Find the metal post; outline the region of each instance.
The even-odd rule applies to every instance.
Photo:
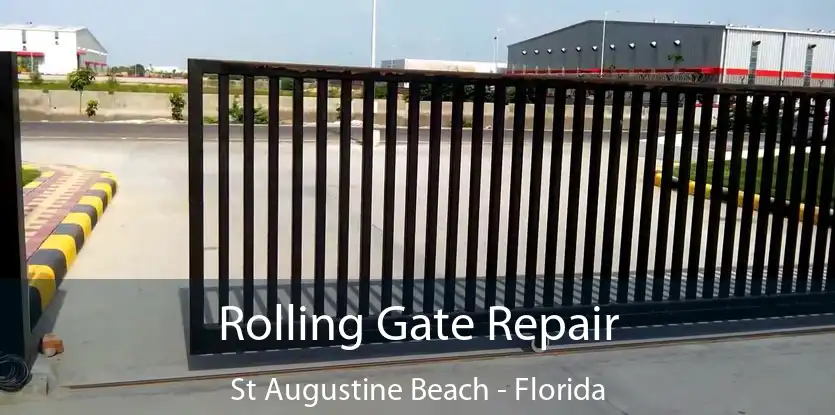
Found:
[[[21,148],[18,88],[17,57],[14,52],[0,52],[0,193],[4,202],[0,204],[0,235],[7,239],[7,246],[17,245],[16,249],[7,249],[3,251],[4,272],[0,274],[0,352],[21,357],[30,363],[35,354],[37,344],[34,340],[31,331],[28,285],[26,270],[23,201],[21,185]]]
[[[601,49],[600,56],[600,69],[599,73],[602,78],[603,75],[604,57],[606,37],[606,26],[608,14],[608,11],[604,13],[602,29],[602,38],[600,48]]]
[[[371,53],[371,68],[376,67],[376,42],[377,20],[377,0],[372,0],[372,16]]]
[[[497,69],[497,65],[498,45],[498,35],[497,33],[494,37],[493,63],[494,72],[498,72]]]

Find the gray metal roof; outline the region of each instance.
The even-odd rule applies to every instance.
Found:
[[[87,29],[83,26],[67,26],[47,25],[25,24],[5,24],[0,26],[0,30],[23,30],[32,31],[73,32],[77,32]]]

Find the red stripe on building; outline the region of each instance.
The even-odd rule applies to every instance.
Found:
[[[20,52],[14,52],[18,55],[16,56],[25,57],[43,57],[46,55],[42,52],[22,51],[18,51]]]
[[[601,68],[575,69],[535,69],[515,70],[508,70],[507,73],[512,74],[546,74],[550,73],[555,74],[599,74]],[[662,74],[668,74],[677,72],[672,68],[636,68],[634,69],[604,69],[603,73],[611,73],[626,74],[630,73],[641,74],[649,74],[653,73]],[[715,67],[706,67],[702,68],[679,68],[677,73],[699,73],[705,75],[721,75],[723,68]],[[760,69],[755,71],[755,76],[760,77],[780,77],[780,71]],[[730,68],[725,68],[725,74],[732,76],[748,76],[748,69]],[[835,73],[810,73],[811,79],[824,80],[835,80]],[[805,73],[797,71],[783,71],[783,78],[803,78]]]

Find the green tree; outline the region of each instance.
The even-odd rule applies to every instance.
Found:
[[[672,54],[668,55],[668,61],[672,62],[675,74],[676,73],[678,73],[678,68],[681,63],[684,62],[684,58],[681,54],[675,53],[676,54]]]
[[[95,80],[95,73],[91,70],[87,68],[80,68],[67,75],[68,84],[72,90],[79,92],[79,113],[82,113],[83,93],[84,89],[91,85]]]
[[[136,64],[130,67],[129,68],[128,72],[130,75],[139,76],[145,76],[146,72],[146,70],[144,66],[140,64]]]

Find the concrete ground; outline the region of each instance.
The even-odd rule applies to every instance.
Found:
[[[626,415],[710,414],[739,415],[829,414],[835,402],[831,389],[835,360],[831,351],[835,345],[835,333],[716,343],[695,343],[649,348],[627,349],[575,354],[531,355],[515,358],[453,362],[277,376],[248,376],[244,379],[253,383],[252,395],[256,400],[232,400],[242,395],[233,386],[233,378],[152,385],[81,390],[47,400],[33,400],[2,408],[4,414],[60,413],[65,415],[110,413],[131,414],[190,413],[214,414],[243,413],[254,414],[294,413],[338,414],[365,414],[372,410],[407,415],[428,413],[487,414],[523,413],[530,414]],[[337,401],[306,399],[291,400],[284,387],[320,388],[351,384],[355,381],[382,385],[390,390],[397,384],[403,389],[402,400],[349,400]],[[486,386],[478,401],[433,401],[413,395],[412,384],[422,380],[428,383],[460,385],[478,383]],[[601,400],[581,400],[565,391],[560,399],[517,389],[517,383],[523,386],[535,381],[538,386],[585,383],[587,378],[591,390],[602,390]],[[284,399],[279,400],[274,393],[264,400],[274,378]]]
[[[113,172],[119,180],[121,190],[71,270],[63,287],[62,305],[54,330],[64,339],[67,351],[53,362],[61,387],[99,383],[194,375],[186,358],[182,317],[182,289],[187,287],[188,249],[187,145],[183,140],[146,141],[130,138],[123,140],[24,140],[23,159],[47,163],[79,164]],[[503,378],[530,373],[553,380],[570,376],[600,376],[601,382],[610,382],[619,397],[605,404],[568,403],[580,413],[670,413],[667,408],[677,408],[680,413],[779,413],[780,402],[768,405],[761,391],[784,386],[797,394],[796,403],[816,390],[792,388],[786,379],[770,377],[770,373],[790,374],[793,365],[812,371],[804,376],[832,377],[820,345],[835,339],[827,336],[819,342],[777,340],[752,346],[715,346],[612,354],[576,355],[585,357],[548,357],[456,365],[451,373],[449,365],[379,372],[386,382],[403,381],[406,372],[455,381],[483,372],[493,385],[512,382]],[[217,271],[217,190],[216,143],[205,144],[205,239],[206,278],[215,278]],[[230,386],[228,380],[208,384],[193,383],[165,393],[166,399],[147,399],[148,391],[113,392],[117,396],[189,407],[199,401],[218,410],[232,400],[216,391]],[[261,280],[266,272],[266,143],[256,143],[255,198],[255,276]],[[231,267],[234,278],[240,276],[242,264],[241,144],[231,144]],[[315,152],[312,142],[304,146],[303,188],[304,220],[304,278],[312,277]],[[289,275],[289,251],[291,144],[280,144],[280,276]],[[337,174],[338,145],[328,144],[328,199],[326,275],[336,274]],[[584,146],[578,210],[577,272],[581,271],[584,256],[594,254],[593,269],[599,271],[602,246],[602,212],[596,223],[596,253],[582,251],[586,226],[589,141]],[[383,146],[374,149],[372,236],[372,278],[380,278],[382,212]],[[448,143],[442,147],[439,195],[437,274],[444,275],[445,229],[448,205]],[[398,145],[395,228],[395,278],[401,275],[402,264],[405,146]],[[359,251],[360,146],[352,146],[350,242],[352,254]],[[498,258],[499,275],[505,274],[510,157],[510,146],[504,146],[503,196]],[[570,144],[564,146],[557,272],[563,271],[564,259]],[[425,230],[428,146],[421,144],[418,189],[417,230]],[[479,274],[483,275],[486,262],[488,165],[483,166],[479,250]],[[109,392],[94,400],[86,400],[83,393],[61,408],[104,408],[116,404]],[[521,199],[519,273],[524,272],[529,197]],[[459,213],[466,219],[470,145],[465,143]],[[638,230],[641,184],[637,183],[636,217],[623,218],[619,209],[613,252],[620,252],[621,223],[632,221]],[[460,220],[457,271],[463,275],[466,252],[466,221]],[[731,385],[748,388],[750,399],[717,398],[718,393]],[[425,233],[417,232],[416,271],[419,279],[423,274]],[[544,271],[545,220],[539,223],[539,274]],[[808,351],[801,357],[779,357],[787,363],[777,366],[752,364],[781,356],[793,356],[797,349]],[[623,195],[626,148],[621,151],[619,201]],[[659,232],[672,236],[674,228],[657,229],[653,218],[651,248]],[[547,403],[537,402],[525,405],[532,414],[551,407]],[[698,374],[685,379],[679,376],[659,382],[658,377],[692,371]],[[591,182],[600,187],[599,212],[603,210],[605,179]],[[812,414],[820,413],[824,399],[806,404]],[[509,394],[492,403],[514,409]],[[634,231],[631,269],[635,270],[637,235]],[[531,159],[529,141],[523,156],[526,173]],[[355,256],[349,263],[351,276],[359,272]],[[443,411],[478,407],[470,405],[446,406]],[[539,217],[545,218],[547,198],[543,197]],[[698,395],[686,391],[698,384],[704,388]],[[666,260],[669,265],[673,239],[669,237]],[[529,189],[528,173],[523,174],[522,189]],[[318,382],[351,374],[320,376]],[[485,164],[490,162],[490,148],[484,147]],[[405,411],[427,410],[419,403]],[[697,403],[714,409],[696,412]],[[602,159],[605,165],[609,146],[605,144]],[[715,353],[716,359],[692,360]],[[731,369],[741,367],[749,371],[742,375]],[[657,251],[651,249],[648,257],[653,261]],[[745,357],[739,350],[749,350],[752,357]],[[134,405],[124,405],[140,412],[145,410]],[[547,173],[541,187],[548,189]],[[551,166],[546,156],[544,172]],[[641,178],[643,158],[637,170]]]

